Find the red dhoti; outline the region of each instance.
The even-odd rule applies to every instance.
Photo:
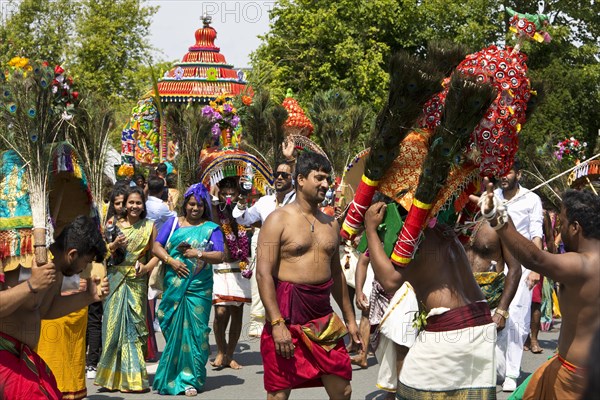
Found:
[[[0,398],[4,400],[39,399],[62,399],[62,394],[58,388],[54,377],[44,360],[29,347],[8,335],[0,332]]]
[[[292,336],[292,342],[295,347],[293,357],[286,359],[276,354],[271,325],[267,323],[261,337],[261,352],[264,368],[264,387],[269,392],[298,388],[322,386],[321,376],[335,375],[347,380],[351,380],[352,371],[349,357],[342,337],[346,332],[340,319],[333,312],[330,302],[331,287],[334,283],[332,279],[320,285],[307,285],[284,282],[277,282],[276,296],[280,311]]]

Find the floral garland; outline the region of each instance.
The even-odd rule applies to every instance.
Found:
[[[555,146],[557,149],[554,153],[555,157],[560,161],[564,159],[570,162],[575,162],[578,160],[585,160],[585,150],[587,146],[586,142],[581,143],[575,137],[570,137],[569,139],[565,139],[557,143]]]
[[[231,258],[234,260],[239,260],[239,266],[242,271],[245,271],[248,267],[249,243],[248,235],[247,234],[248,228],[238,224],[237,233],[236,235],[233,231],[231,222],[228,216],[219,209],[218,214],[220,222],[225,238],[226,243],[230,253]],[[250,277],[243,273],[243,276],[249,279]]]

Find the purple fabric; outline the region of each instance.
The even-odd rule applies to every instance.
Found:
[[[184,199],[186,199],[192,195],[193,195],[198,203],[204,203],[208,208],[209,219],[212,219],[211,196],[208,191],[206,187],[201,183],[196,183],[198,184],[191,185],[187,190],[184,195]]]
[[[304,324],[309,321],[329,314],[333,312],[330,301],[331,289],[334,280],[330,278],[328,281],[318,285],[312,285],[298,284],[282,281],[277,281],[276,296],[282,317],[291,324]]]
[[[156,239],[164,248],[166,245],[174,222],[176,224],[175,230],[179,228],[178,218],[174,217],[166,221],[160,230],[157,235]],[[212,232],[210,240],[213,244],[213,247],[211,251],[224,251],[224,241],[222,233],[220,229],[216,229]]]

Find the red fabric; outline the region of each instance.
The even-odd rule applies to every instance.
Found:
[[[542,297],[543,281],[543,277],[541,277],[541,278],[538,282],[534,287],[532,291],[532,303],[542,304]]]
[[[152,362],[159,360],[158,353],[158,348],[154,328],[152,315],[151,308],[155,303],[148,301],[147,306],[147,313],[146,324],[148,331],[148,335],[146,347],[145,361]]]
[[[5,342],[0,344],[0,399],[7,400],[38,399],[62,399],[62,394],[58,388],[57,383],[52,373],[43,359],[28,346],[18,341],[10,336],[0,332],[0,340]]]
[[[267,323],[261,337],[261,355],[263,359],[264,371],[264,387],[269,392],[298,388],[323,386],[320,378],[325,375],[335,375],[347,380],[351,380],[352,370],[349,357],[343,339],[339,340],[336,346],[328,352],[321,346],[308,347],[301,338],[303,334],[301,326],[314,319],[320,318],[333,312],[330,302],[331,287],[334,283],[332,279],[320,285],[306,285],[283,282],[277,282],[277,301],[279,305],[281,314],[285,320],[292,337],[292,341],[295,348],[293,357],[288,360],[276,354],[272,333],[272,326]]]
[[[429,209],[419,208],[414,202],[411,207],[404,223],[400,234],[394,248],[393,253],[396,257],[413,259],[418,242],[414,241],[410,242],[405,240],[410,240],[417,239],[420,235],[429,215]],[[396,266],[405,267],[408,265],[392,257],[392,261]]]
[[[448,311],[442,314],[427,318],[427,323],[424,329],[429,332],[442,332],[467,328],[468,327],[473,327],[480,326],[492,323],[491,314],[488,304],[485,302],[476,302],[457,308]]]
[[[364,216],[371,203],[378,186],[371,186],[361,180],[356,190],[356,193],[353,200],[350,205],[340,233],[342,237],[349,240],[353,238],[356,234],[348,229],[348,227],[352,229],[357,230],[361,227],[364,221]]]

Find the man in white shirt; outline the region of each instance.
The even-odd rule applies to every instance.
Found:
[[[246,198],[242,196],[237,206],[233,210],[232,215],[239,224],[260,228],[268,216],[276,209],[294,201],[295,197],[295,191],[292,184],[292,166],[296,159],[289,159],[291,160],[279,164],[274,175],[275,194],[261,197],[253,206],[247,208]],[[251,337],[260,337],[265,321],[265,310],[260,299],[255,273],[251,276],[252,292],[252,300],[250,314],[250,325],[248,335]],[[253,260],[256,256],[256,245],[258,240],[259,230],[255,230],[252,240],[252,250]]]
[[[506,328],[498,333],[496,352],[498,380],[504,380],[503,391],[511,392],[515,390],[519,375],[524,343],[529,333],[532,295],[532,289],[540,278],[538,273],[522,267],[522,276],[515,295],[509,307]],[[516,158],[513,166],[506,176],[500,178],[500,188],[495,190],[495,194],[502,200],[507,202],[507,210],[518,232],[526,238],[532,241],[538,248],[542,249],[543,224],[543,212],[541,200],[538,195],[521,186],[519,182],[521,175],[519,162]]]
[[[169,210],[168,206],[160,199],[165,189],[164,180],[157,176],[151,176],[148,181],[148,197],[146,204],[147,218],[155,222],[156,230],[159,231],[165,222],[172,217],[176,217],[176,212]]]

